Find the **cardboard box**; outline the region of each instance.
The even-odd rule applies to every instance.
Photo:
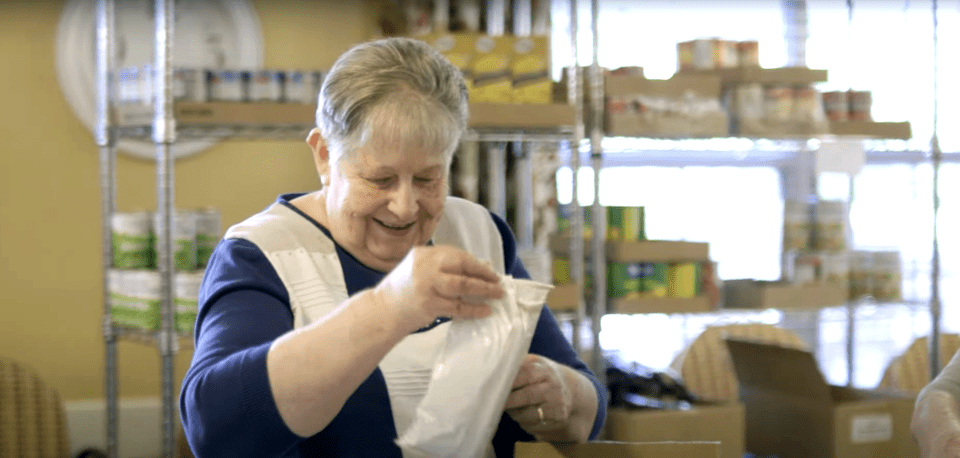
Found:
[[[744,66],[740,67],[708,70],[693,70],[681,72],[682,74],[701,75],[710,75],[719,78],[724,86],[743,83],[758,83],[766,85],[778,84],[796,86],[808,85],[821,82],[826,82],[828,78],[827,70],[798,67],[764,68],[757,66]]]
[[[658,240],[645,240],[641,241],[605,241],[606,262],[622,262],[626,263],[647,262],[709,261],[709,244],[705,242],[697,242]],[[566,257],[569,251],[569,235],[561,234],[550,234],[550,249],[555,256]],[[585,240],[585,247],[589,247],[589,241]]]
[[[740,385],[740,398],[746,407],[746,451],[761,455],[773,455],[783,458],[895,458],[918,457],[919,452],[911,437],[909,428],[914,404],[913,397],[901,394],[828,385],[810,352],[740,340],[727,339],[727,343]]]
[[[714,310],[709,298],[705,295],[699,295],[691,298],[659,297],[649,297],[622,299],[613,300],[608,308],[607,313],[625,314],[638,314],[661,313],[671,314],[676,313],[695,313],[708,312]]]
[[[719,442],[721,450],[720,456],[724,458],[728,457],[741,458],[744,453],[745,431],[745,406],[738,402],[734,403],[697,405],[688,410],[627,409],[619,408],[609,408],[605,429],[607,439],[617,441],[642,442],[665,441],[700,441]]]
[[[829,132],[835,135],[861,136],[885,139],[901,139],[906,140],[912,138],[911,126],[909,122],[878,122],[856,121],[832,121],[829,125]]]
[[[469,127],[475,129],[568,129],[572,130],[575,122],[575,112],[573,106],[565,104],[521,104],[479,103],[471,102],[469,106],[470,118],[467,123]]]
[[[580,307],[582,295],[581,288],[575,284],[567,284],[563,285],[556,285],[549,291],[547,297],[546,304],[553,312],[564,311],[575,311]]]
[[[179,127],[194,125],[211,126],[215,125],[232,126],[257,126],[272,125],[301,126],[308,129],[315,125],[316,105],[287,103],[265,102],[250,103],[242,102],[173,102],[173,115]],[[117,124],[123,126],[150,126],[153,118],[152,106],[144,105],[124,105],[116,107],[115,114]]]
[[[849,292],[847,284],[839,283],[828,283],[801,285],[783,282],[761,281],[746,279],[724,281],[724,308],[749,309],[764,309],[768,308],[787,309],[811,309],[842,305],[848,301]]]
[[[640,443],[599,441],[581,444],[555,444],[540,442],[518,442],[515,447],[514,458],[720,458],[720,444],[715,442],[658,442]]]

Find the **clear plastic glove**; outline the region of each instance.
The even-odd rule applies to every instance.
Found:
[[[573,408],[573,394],[559,364],[540,355],[528,354],[525,359],[513,383],[512,390],[506,401],[505,410],[524,430],[535,436],[539,433],[554,430],[565,425],[568,421]]]
[[[413,248],[406,256],[377,286],[374,293],[385,307],[395,307],[402,323],[408,323],[410,332],[430,324],[438,317],[463,318],[481,318],[490,315],[491,309],[486,299],[500,299],[504,293],[498,274],[465,251],[449,246],[422,246]]]
[[[960,408],[956,399],[949,393],[942,391],[931,391],[922,397],[914,413],[911,426],[912,433],[919,446],[921,458],[960,458]]]
[[[550,285],[527,280],[504,277],[501,283],[506,293],[502,299],[490,303],[492,314],[484,319],[468,320],[454,320],[451,324],[445,346],[438,358],[426,395],[418,407],[414,423],[396,440],[406,457],[456,458],[477,458],[491,455],[491,441],[503,412],[503,406],[511,390],[516,375],[524,361]]]

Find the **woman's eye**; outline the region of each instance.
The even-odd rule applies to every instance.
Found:
[[[392,178],[390,177],[383,177],[381,178],[368,178],[368,181],[378,186],[385,186],[389,184],[392,180]]]
[[[423,184],[428,184],[434,181],[434,178],[430,177],[415,177],[414,180],[416,183]]]

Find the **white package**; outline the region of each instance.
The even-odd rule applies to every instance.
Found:
[[[500,281],[505,293],[503,298],[490,302],[493,314],[480,320],[452,320],[446,343],[438,358],[425,396],[418,407],[413,424],[396,440],[406,457],[457,458],[475,458],[493,456],[491,442],[516,375],[526,355],[547,294],[552,285],[504,276]]]

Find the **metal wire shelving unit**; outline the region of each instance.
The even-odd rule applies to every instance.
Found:
[[[154,0],[154,44],[152,106],[141,107],[136,122],[119,122],[112,81],[115,62],[115,0],[96,0],[96,72],[97,120],[95,135],[99,151],[99,175],[102,213],[103,271],[107,272],[112,266],[112,240],[111,219],[116,210],[116,163],[118,139],[152,140],[156,153],[158,268],[161,279],[161,317],[159,330],[153,331],[124,328],[112,322],[108,300],[111,286],[105,274],[102,287],[104,300],[102,330],[105,346],[106,386],[107,455],[114,458],[119,454],[118,437],[119,427],[117,349],[120,340],[158,348],[161,359],[162,442],[161,457],[176,457],[176,396],[174,392],[174,358],[182,345],[190,345],[190,336],[178,334],[174,325],[171,219],[174,207],[174,173],[172,147],[179,141],[202,140],[302,140],[313,126],[311,117],[300,123],[277,125],[238,125],[182,122],[175,117],[175,102],[172,96],[172,55],[174,8],[174,0]],[[492,171],[488,200],[492,211],[502,216],[506,213],[506,179],[504,175],[507,145],[512,143],[518,162],[518,183],[524,189],[531,189],[529,145],[535,143],[578,143],[577,126],[582,115],[578,115],[557,126],[481,126],[469,128],[463,141],[482,143],[489,150],[487,167]],[[532,245],[533,211],[529,193],[519,193],[528,197],[520,201],[517,212],[519,226],[518,243],[522,246]],[[505,1],[490,2],[489,14],[504,15]]]

